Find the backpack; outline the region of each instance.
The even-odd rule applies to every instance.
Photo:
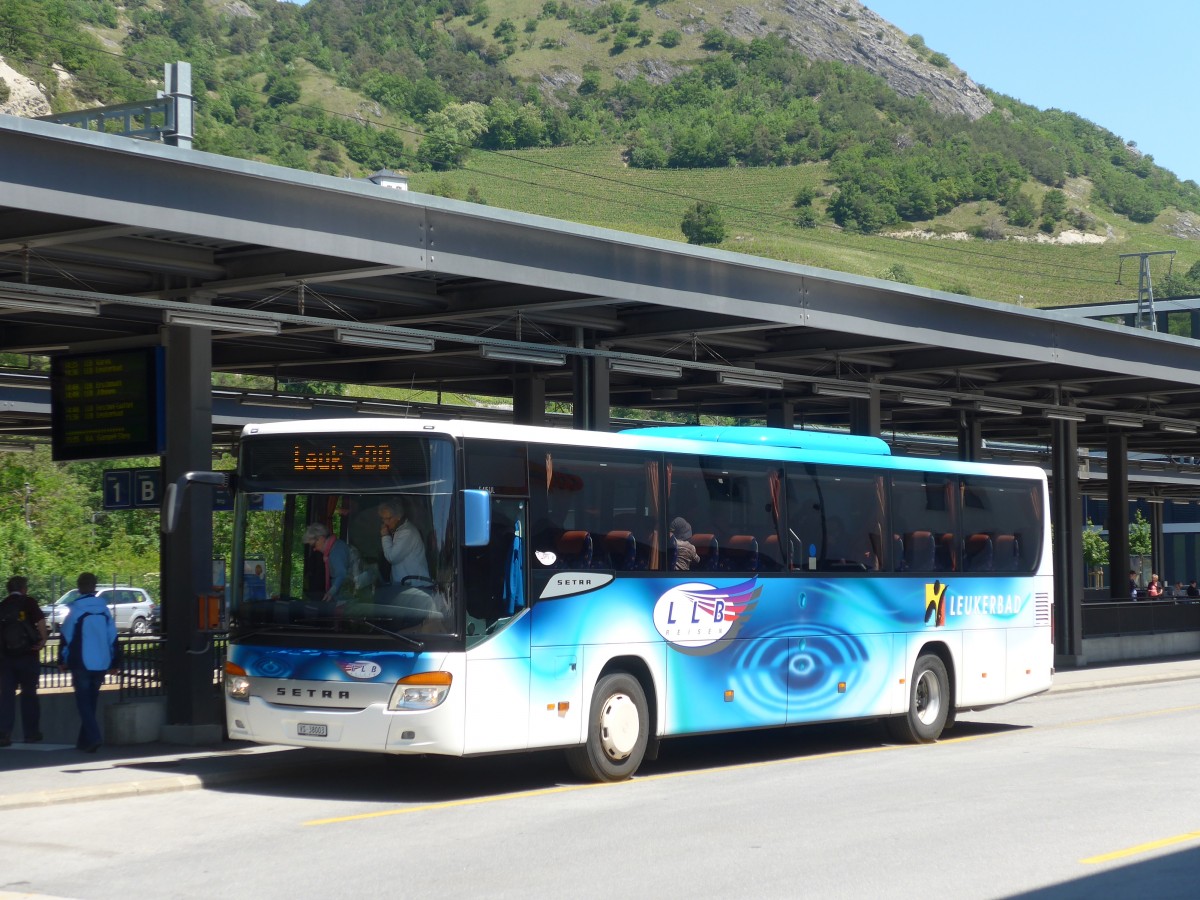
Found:
[[[0,601],[0,655],[8,657],[29,654],[40,641],[40,636],[34,624],[25,617],[22,603],[18,600],[12,603],[8,597],[5,601]]]

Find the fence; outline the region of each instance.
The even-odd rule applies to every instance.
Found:
[[[1145,634],[1200,631],[1200,601],[1161,600],[1157,601],[1116,601],[1084,603],[1082,607],[1083,638]]]
[[[118,673],[106,675],[103,685],[118,687],[121,702],[138,698],[160,696],[166,693],[162,672],[167,646],[164,638],[157,636],[119,638],[124,656]],[[43,652],[40,689],[61,689],[71,687],[70,673],[58,670],[59,638],[51,638]],[[228,640],[226,635],[213,635],[210,646],[214,689],[219,693]]]

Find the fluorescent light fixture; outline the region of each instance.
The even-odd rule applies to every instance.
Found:
[[[977,411],[1005,415],[1022,415],[1022,408],[1019,404],[1013,403],[1008,403],[996,400],[980,400],[974,402],[974,407]]]
[[[282,326],[276,321],[256,319],[239,319],[235,317],[218,314],[207,316],[200,312],[167,311],[164,316],[164,324],[208,328],[222,331],[274,335],[279,335]]]
[[[682,373],[681,366],[671,364],[619,359],[608,359],[608,366],[610,371],[664,378],[680,378]]]
[[[1195,434],[1197,430],[1197,426],[1184,423],[1161,422],[1157,425],[1160,431],[1165,432],[1183,434]]]
[[[1087,416],[1085,412],[1075,409],[1063,407],[1045,409],[1042,414],[1044,418],[1048,419],[1081,423],[1086,421]]]
[[[748,374],[720,372],[718,376],[718,382],[723,385],[774,390],[783,390],[783,382],[781,378]]]
[[[302,397],[288,397],[283,395],[267,394],[246,394],[240,400],[241,405],[291,409],[312,409],[313,403],[311,399]]]
[[[384,415],[402,417],[413,417],[413,411],[412,404],[391,403],[378,401],[358,401],[358,411],[365,414],[374,415]]]
[[[1141,428],[1143,423],[1141,419],[1112,415],[1104,416],[1103,421],[1110,426],[1122,428]]]
[[[553,366],[560,366],[565,364],[565,354],[555,351],[532,348],[511,348],[493,345],[481,345],[479,349],[481,357],[493,360]]]
[[[840,386],[816,384],[813,387],[813,394],[817,395],[843,398],[868,400],[871,396],[870,388],[864,387]]]
[[[1153,504],[1158,505],[1164,503],[1164,498],[1160,497],[1145,497],[1145,502],[1149,504]]]
[[[96,316],[100,315],[99,301],[79,298],[47,298],[41,299],[6,297],[0,296],[0,310],[29,311],[33,312]]]
[[[359,332],[343,329],[336,329],[335,336],[337,342],[343,344],[368,347],[375,347],[409,352],[424,353],[431,352],[434,348],[434,341],[429,338],[406,336],[392,336],[367,332]]]
[[[904,404],[931,407],[948,407],[952,404],[949,398],[922,394],[911,394],[903,393],[899,395],[899,401]]]

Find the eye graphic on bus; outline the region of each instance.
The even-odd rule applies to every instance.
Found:
[[[925,613],[924,620],[927,625],[936,615],[935,627],[945,626],[945,596],[947,585],[942,584],[939,579],[931,584],[925,584]]]

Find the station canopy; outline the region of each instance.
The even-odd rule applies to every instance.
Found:
[[[0,351],[46,355],[156,343],[168,324],[212,328],[214,371],[268,376],[270,383],[337,382],[429,391],[425,415],[505,417],[516,385],[535,379],[548,401],[569,404],[599,376],[608,378],[610,407],[762,421],[768,409],[786,408],[799,428],[849,428],[856,405],[878,398],[879,429],[884,438],[953,443],[974,422],[991,452],[1048,445],[1055,421],[1076,421],[1080,447],[1103,451],[1114,433],[1125,434],[1130,451],[1189,472],[1200,422],[1200,346],[1193,340],[1055,312],[1036,310],[540,217],[29,120],[0,115]],[[37,377],[8,368],[0,382],[0,439],[45,435],[46,417],[12,392],[38,388]],[[302,397],[272,390],[227,390],[220,397],[288,405],[316,416],[399,410],[343,398]]]

